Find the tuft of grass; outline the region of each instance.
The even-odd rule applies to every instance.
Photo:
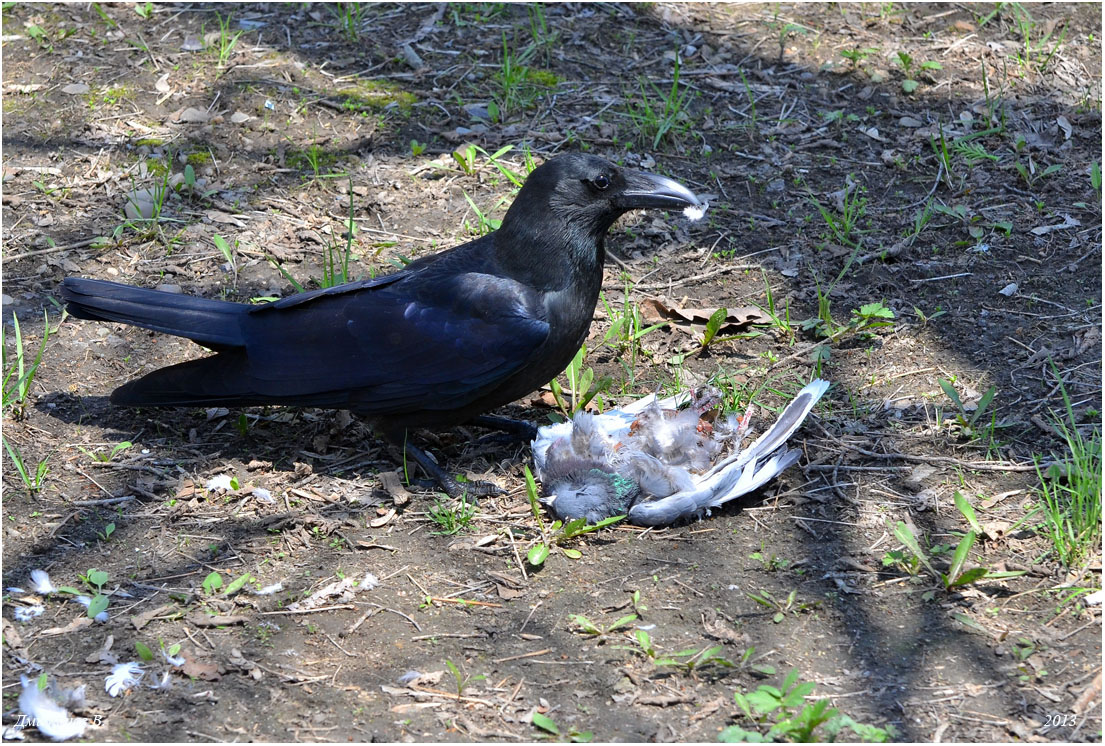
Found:
[[[230,27],[233,16],[228,14],[225,18],[216,11],[216,16],[219,26],[219,35],[217,43],[213,50],[217,58],[217,64],[220,69],[224,68],[227,64],[239,39],[244,32],[240,30],[235,33],[231,33]]]
[[[1056,555],[1065,567],[1074,568],[1084,565],[1093,558],[1094,551],[1099,545],[1102,527],[1102,462],[1101,457],[1102,441],[1100,428],[1095,426],[1088,436],[1079,431],[1070,399],[1063,385],[1059,383],[1064,405],[1063,415],[1051,414],[1053,426],[1065,444],[1063,456],[1053,456],[1055,462],[1042,471],[1037,458],[1037,474],[1040,479],[1038,509],[1045,519],[1038,530],[1051,541]]]
[[[13,314],[12,318],[14,331],[14,361],[9,356],[4,326],[0,324],[0,356],[0,368],[4,370],[2,405],[3,413],[18,420],[23,417],[34,377],[39,367],[51,333],[48,316],[44,311],[43,338],[38,350],[33,359],[28,362],[28,353],[24,345],[18,316]]]
[[[43,487],[46,476],[49,471],[48,458],[44,459],[37,464],[33,471],[28,466],[18,448],[4,437],[0,436],[4,447],[8,454],[12,464],[15,468],[27,490],[32,493],[40,491]]]
[[[856,236],[858,232],[858,224],[866,214],[867,201],[865,188],[854,182],[849,173],[843,190],[844,194],[840,204],[840,212],[831,211],[812,196],[810,199],[823,218],[831,232],[838,242],[849,247],[854,248],[859,245]]]
[[[654,150],[672,136],[682,134],[689,130],[692,122],[687,108],[695,97],[690,88],[680,88],[680,61],[677,53],[674,63],[671,86],[665,93],[651,80],[639,80],[640,97],[628,95],[629,105],[626,113],[637,128],[639,141],[643,144],[650,144]]]
[[[478,508],[463,498],[458,501],[446,501],[436,498],[435,503],[428,512],[429,517],[437,526],[439,530],[431,531],[432,535],[455,535],[463,531],[472,530],[472,523]]]
[[[356,42],[359,38],[364,6],[361,2],[340,2],[327,5],[334,19],[334,24],[337,29],[345,38],[350,43]]]
[[[502,54],[499,68],[494,75],[495,89],[488,107],[488,113],[493,121],[503,123],[516,113],[530,109],[541,94],[542,89],[554,88],[561,80],[552,72],[533,68],[530,64],[536,55],[539,45],[537,37],[519,52],[512,51],[504,32],[501,37],[502,41]],[[544,39],[539,28],[544,22],[542,14],[539,23],[533,27],[532,32]],[[536,18],[531,11],[531,19]]]

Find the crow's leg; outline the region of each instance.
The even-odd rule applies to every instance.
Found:
[[[401,445],[407,454],[416,461],[425,473],[434,481],[452,498],[461,498],[466,496],[473,501],[479,496],[498,494],[502,491],[492,483],[477,481],[461,483],[444,471],[429,453],[413,444],[407,436],[401,439],[394,439],[397,444]]]
[[[536,425],[526,421],[491,415],[481,415],[472,419],[469,423],[477,426],[501,431],[527,443],[532,442],[538,436],[538,429]]]

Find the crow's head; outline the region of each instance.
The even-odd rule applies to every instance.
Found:
[[[623,168],[597,156],[581,154],[565,154],[549,160],[530,174],[504,220],[504,227],[514,221],[532,221],[550,213],[567,221],[571,228],[600,238],[623,213],[640,208],[682,209],[702,205],[697,197],[687,188],[667,177]]]

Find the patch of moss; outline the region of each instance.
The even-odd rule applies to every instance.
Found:
[[[87,99],[89,108],[95,109],[98,104],[113,105],[133,93],[132,89],[127,86],[114,86],[98,92],[89,93]]]
[[[393,84],[375,80],[361,80],[355,85],[338,90],[336,95],[342,99],[342,106],[347,110],[355,112],[365,112],[380,111],[395,104],[402,112],[408,112],[413,104],[419,99],[413,94],[403,90]]]
[[[207,152],[196,152],[188,155],[186,159],[187,163],[194,166],[207,165],[211,160],[211,155]]]
[[[149,147],[158,147],[166,142],[161,138],[151,137],[146,137],[140,139],[135,142],[136,147],[148,146]]]
[[[525,74],[526,81],[532,84],[550,88],[554,87],[560,83],[562,79],[553,72],[546,70],[539,70],[531,68],[527,68]]]

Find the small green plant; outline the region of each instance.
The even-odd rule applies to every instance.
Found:
[[[869,56],[878,52],[879,48],[870,47],[860,48],[857,47],[850,50],[844,50],[840,52],[840,55],[851,62],[852,67],[855,68],[862,64]]]
[[[749,555],[750,559],[756,560],[761,563],[765,571],[773,572],[780,570],[785,570],[790,566],[791,562],[771,552],[766,551],[766,540],[761,542],[761,546],[760,550]]]
[[[711,665],[727,668],[734,668],[734,663],[721,655],[723,645],[706,646],[700,650],[690,649],[676,652],[664,657],[656,657],[653,662],[658,667],[674,667],[683,669],[687,673],[692,674],[698,669]]]
[[[28,363],[27,351],[24,346],[19,319],[16,314],[12,314],[12,323],[14,330],[14,361],[10,361],[4,325],[0,325],[0,366],[4,370],[3,389],[3,413],[17,420],[22,419],[35,375],[39,367],[51,333],[48,316],[44,311],[43,337],[38,350],[33,359]]]
[[[486,676],[481,674],[477,675],[463,674],[455,664],[450,660],[446,658],[445,664],[454,678],[456,683],[457,697],[462,696],[464,691],[471,682],[486,680]]]
[[[765,305],[761,306],[757,304],[757,308],[764,312],[771,320],[771,326],[781,331],[788,344],[794,344],[795,330],[790,318],[790,308],[789,299],[787,299],[785,307],[781,310],[777,308],[772,288],[765,271],[760,269],[765,290]]]
[[[772,620],[777,624],[782,622],[788,614],[796,615],[820,605],[820,601],[808,602],[801,602],[797,600],[797,590],[792,590],[785,599],[777,599],[768,590],[764,589],[757,593],[747,593],[748,597],[762,606],[775,611]]]
[[[558,520],[547,526],[543,521],[536,482],[528,466],[524,466],[527,495],[532,513],[540,528],[541,538],[527,553],[527,560],[533,567],[540,567],[547,559],[554,547],[558,547],[561,552],[570,559],[580,559],[582,554],[578,549],[562,546],[579,536],[593,532],[623,520],[625,516],[613,516],[602,520],[592,525],[588,525],[585,518],[580,518],[570,521],[566,524]]]
[[[851,319],[848,326],[853,333],[864,335],[870,335],[872,329],[883,327],[893,327],[895,316],[892,310],[887,307],[884,302],[880,301],[862,305],[859,309],[853,309]]]
[[[205,578],[202,583],[203,591],[209,596],[214,595],[223,587],[224,583],[222,576],[216,571],[211,571]]]
[[[817,686],[812,682],[799,683],[799,673],[793,668],[785,678],[780,688],[762,684],[753,692],[746,694],[735,692],[734,698],[741,715],[753,724],[754,730],[748,730],[738,725],[731,726],[722,731],[719,737],[720,742],[756,742],[789,741],[795,742],[834,741],[846,729],[853,733],[855,739],[865,742],[887,742],[898,736],[892,725],[884,728],[859,723],[829,706],[829,699],[819,699],[807,704],[807,699]]]
[[[32,473],[25,462],[21,453],[16,446],[8,441],[6,437],[0,436],[11,461],[27,490],[32,493],[38,492],[43,488],[45,479],[49,471],[48,458],[39,462]]]
[[[936,156],[942,180],[947,188],[954,191],[962,183],[963,177],[957,174],[945,135],[941,124],[938,129],[939,139],[934,136],[930,136],[930,146]]]
[[[621,629],[629,625],[638,619],[637,614],[631,614],[625,615],[608,625],[604,626],[599,625],[593,622],[586,617],[580,614],[569,614],[569,620],[578,627],[579,631],[596,639],[605,637],[616,630]]]
[[[148,663],[153,661],[155,657],[153,650],[146,644],[140,641],[135,641],[134,644],[136,653],[141,660]]]
[[[144,19],[148,19],[152,16],[154,8],[153,3],[149,1],[143,3],[137,3],[134,8],[135,11],[138,16]]]
[[[417,157],[421,155],[425,150],[427,146],[425,143],[421,143],[416,139],[412,139],[410,142],[410,147],[411,153],[413,157]]]
[[[1095,159],[1091,164],[1089,174],[1090,176],[1091,186],[1094,191],[1100,193],[1102,189],[1102,176],[1100,163]]]
[[[985,146],[980,143],[971,141],[966,141],[961,138],[952,141],[952,150],[957,154],[963,157],[967,160],[968,164],[972,168],[979,163],[985,161],[994,162],[998,162],[1000,158],[986,150]]]
[[[435,498],[435,504],[429,510],[428,514],[430,518],[440,529],[430,532],[434,535],[454,535],[463,531],[471,530],[471,524],[477,512],[477,507],[463,498],[459,500],[444,502],[439,498]]]
[[[997,393],[997,386],[992,386],[983,394],[973,412],[968,412],[952,382],[942,378],[938,378],[938,382],[941,388],[956,407],[955,420],[963,436],[968,439],[973,439],[979,435],[979,421],[986,422],[983,418]],[[985,432],[992,436],[994,429],[997,425],[996,412],[991,414],[990,422]]]
[[[900,521],[894,526],[893,534],[913,556],[914,560],[910,560],[911,565],[915,560],[929,570],[935,577],[939,578],[944,589],[949,591],[984,580],[1006,579],[1023,575],[1024,571],[993,571],[983,566],[965,569],[969,553],[981,531],[972,506],[961,493],[956,492],[954,497],[956,506],[975,530],[968,531],[962,538],[955,549],[946,572],[940,572],[933,566],[910,527]],[[933,594],[929,593],[925,597],[930,600]]]
[[[549,717],[539,712],[534,712],[532,716],[532,724],[549,735],[556,738],[560,738],[567,736],[569,742],[576,743],[588,743],[592,741],[594,737],[593,733],[589,731],[577,731],[573,729],[564,734],[562,734],[557,724]]]
[[[822,205],[818,200],[812,197],[810,199],[821,215],[833,235],[839,243],[854,248],[858,245],[857,241],[858,227],[859,223],[866,214],[867,201],[865,188],[853,182],[849,174],[844,189],[839,212],[835,212]]]
[[[494,100],[488,107],[488,112],[494,122],[502,122],[518,111],[527,109],[531,106],[536,95],[532,86],[528,85],[528,64],[536,48],[529,46],[520,54],[515,54],[508,45],[505,32],[502,32],[502,52],[501,65],[495,77],[499,87]]]
[[[217,64],[220,69],[225,67],[228,62],[239,39],[244,32],[240,30],[235,33],[231,33],[230,28],[232,18],[232,14],[224,17],[216,11],[216,16],[219,27],[219,36],[214,51],[217,57]]]
[[[237,265],[235,259],[235,249],[239,243],[236,240],[233,248],[229,242],[220,235],[216,234],[212,239],[215,246],[225,258],[226,262],[234,273],[236,281],[237,275]]]
[[[365,6],[359,2],[340,2],[327,5],[333,17],[338,30],[351,44],[359,39],[362,18]]]
[[[1041,171],[1030,154],[1027,159],[1027,165],[1019,159],[1014,162],[1013,166],[1024,182],[1026,186],[1032,187],[1038,182],[1051,176],[1062,172],[1062,164],[1051,164]]]
[[[476,157],[478,150],[476,145],[470,144],[462,148],[458,148],[453,151],[452,155],[454,159],[458,164],[462,172],[467,175],[471,175],[475,173],[476,165]]]
[[[95,594],[88,605],[86,611],[88,618],[93,619],[108,608],[110,599],[103,593],[103,587],[109,580],[111,576],[106,572],[93,568],[80,577],[90,589],[95,589]],[[67,587],[59,590],[70,591]]]
[[[616,358],[625,370],[628,384],[634,379],[638,358],[643,351],[641,341],[645,336],[658,329],[668,325],[667,320],[646,326],[641,314],[640,307],[630,298],[631,290],[628,278],[626,278],[622,304],[620,308],[608,300],[605,293],[600,292],[600,300],[607,314],[610,324],[603,336],[601,346],[609,346],[617,352]]]
[[[557,379],[553,379],[549,385],[554,398],[563,415],[569,418],[578,411],[584,408],[594,399],[607,390],[613,382],[612,376],[603,376],[596,381],[593,368],[583,366],[588,348],[584,344],[564,371],[567,387],[566,392]]]
[[[469,232],[479,236],[486,235],[498,229],[502,223],[501,219],[491,218],[481,210],[466,192],[463,192],[465,198],[476,217],[476,226],[468,228]],[[504,202],[500,199],[500,206]]]
[[[639,139],[642,144],[651,144],[651,148],[656,149],[671,136],[682,134],[690,129],[691,123],[688,107],[694,98],[693,91],[688,88],[680,89],[680,60],[676,53],[671,86],[665,93],[651,80],[639,80],[640,96],[630,95],[626,97],[629,102],[627,114],[638,130]],[[644,86],[647,81],[648,89]]]
[[[904,92],[909,93],[916,91],[920,84],[915,78],[921,75],[915,75],[914,70],[915,64],[918,70],[926,71],[942,69],[942,65],[938,62],[934,61],[922,61],[918,66],[912,56],[904,51],[897,52],[897,60],[904,71],[905,79],[902,83],[902,88]]]
[[[101,463],[107,463],[113,460],[115,456],[127,449],[132,447],[133,444],[129,441],[124,441],[114,446],[108,453],[103,453],[96,451],[90,451],[80,446],[77,446],[78,450],[90,457],[93,461]]]
[[[353,241],[357,231],[357,224],[354,217],[354,195],[351,175],[348,182],[349,211],[344,226],[344,246],[333,242],[327,244],[327,254],[323,263],[322,276],[319,282],[321,288],[334,287],[351,281],[350,269]]]
[[[705,351],[710,345],[740,339],[746,339],[760,336],[759,332],[737,334],[719,337],[718,333],[727,323],[729,312],[727,308],[722,307],[714,311],[707,321],[700,344],[700,350]]]
[[[778,60],[781,62],[784,58],[787,40],[795,33],[806,34],[810,34],[810,29],[797,23],[787,21],[779,18],[778,12],[776,9],[771,21],[765,21],[765,25],[774,35],[776,39],[778,47]]]
[[[102,531],[98,531],[96,532],[101,541],[105,542],[109,541],[111,536],[115,533],[116,527],[113,522],[107,524]]]

